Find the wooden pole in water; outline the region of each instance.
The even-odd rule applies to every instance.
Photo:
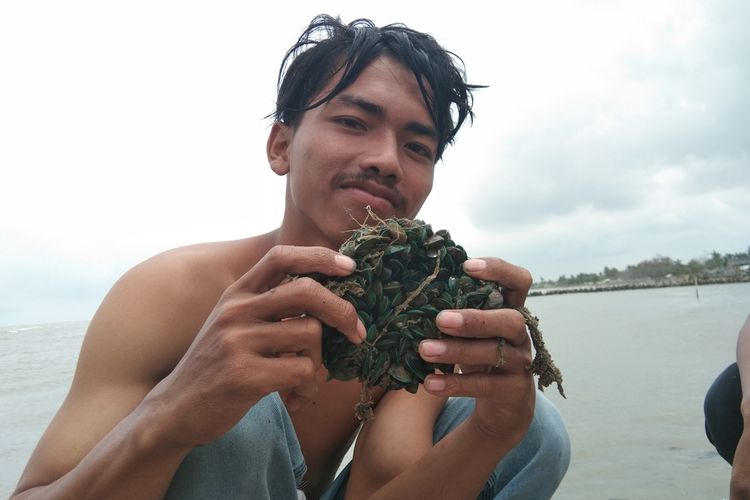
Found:
[[[697,276],[694,276],[694,280],[695,290],[696,299],[697,301],[701,300],[699,298],[698,283]]]

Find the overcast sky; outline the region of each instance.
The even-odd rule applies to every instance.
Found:
[[[282,217],[284,180],[269,172],[264,146],[270,122],[263,118],[273,110],[277,67],[284,53],[315,13],[340,14],[345,21],[367,16],[379,24],[400,22],[429,33],[465,60],[470,82],[490,85],[476,94],[474,126],[463,129],[436,169],[436,188],[419,216],[437,229],[446,228],[471,256],[496,255],[528,268],[537,279],[624,266],[661,255],[687,260],[717,252],[745,252],[750,244],[750,32],[750,1],[573,1],[477,3],[381,1],[358,6],[352,1],[273,2],[255,10],[249,2],[27,1],[0,4],[0,325],[89,319],[111,284],[129,267],[162,250],[195,242],[239,238],[275,228]]]

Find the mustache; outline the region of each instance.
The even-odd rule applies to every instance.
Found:
[[[397,206],[405,206],[405,198],[396,185],[396,181],[392,179],[381,176],[374,172],[363,171],[356,173],[340,173],[334,176],[333,181],[335,185],[341,185],[351,183],[376,183],[382,188],[388,189],[393,199],[397,202]]]

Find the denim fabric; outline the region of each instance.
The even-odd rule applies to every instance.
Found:
[[[499,500],[520,499],[525,500],[550,499],[559,485],[569,466],[571,453],[570,440],[562,419],[557,409],[541,392],[537,392],[537,400],[534,416],[530,427],[523,440],[504,457],[492,473],[478,498]],[[433,441],[437,442],[467,418],[474,411],[474,400],[470,398],[451,398],[439,416],[433,434]],[[321,500],[343,500],[351,465],[350,463],[334,481]]]
[[[237,425],[226,434],[213,442],[193,449],[178,469],[165,498],[170,499],[199,499],[214,500],[251,499],[298,500],[296,488],[306,470],[299,443],[289,416],[283,403],[277,393],[273,393],[257,402]]]
[[[278,395],[272,394],[255,405],[234,429],[218,440],[191,452],[180,467],[168,491],[167,498],[176,499],[297,499],[296,487],[305,471],[304,461],[288,415]],[[498,465],[491,475],[479,498],[536,500],[550,498],[564,476],[570,461],[570,442],[559,412],[547,398],[538,393],[533,421],[525,437]],[[437,419],[433,437],[435,442],[440,440],[472,413],[475,402],[469,398],[451,398]],[[320,500],[343,500],[351,463],[339,475],[324,494]]]

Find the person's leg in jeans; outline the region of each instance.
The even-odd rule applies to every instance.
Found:
[[[550,499],[558,487],[569,466],[571,453],[569,436],[557,408],[540,392],[537,392],[536,406],[532,424],[521,442],[502,459],[489,478],[485,487],[478,498],[482,499]],[[434,439],[438,440],[459,424],[474,411],[474,400],[470,398],[456,398],[450,400],[439,417],[435,429]]]
[[[297,499],[296,487],[306,470],[299,443],[286,409],[277,393],[273,393],[257,402],[239,423],[222,437],[204,446],[198,447],[191,451],[178,469],[166,495],[168,499],[255,499],[292,500]]]
[[[523,440],[504,457],[490,476],[485,487],[478,498],[484,499],[549,499],[559,485],[570,463],[570,442],[568,434],[558,410],[542,393],[537,392],[537,401],[533,420],[529,429]],[[470,398],[451,398],[439,416],[434,429],[433,440],[437,442],[465,420],[474,411],[474,400]],[[320,500],[338,500],[344,498],[345,487],[351,465],[350,463],[336,479]]]

